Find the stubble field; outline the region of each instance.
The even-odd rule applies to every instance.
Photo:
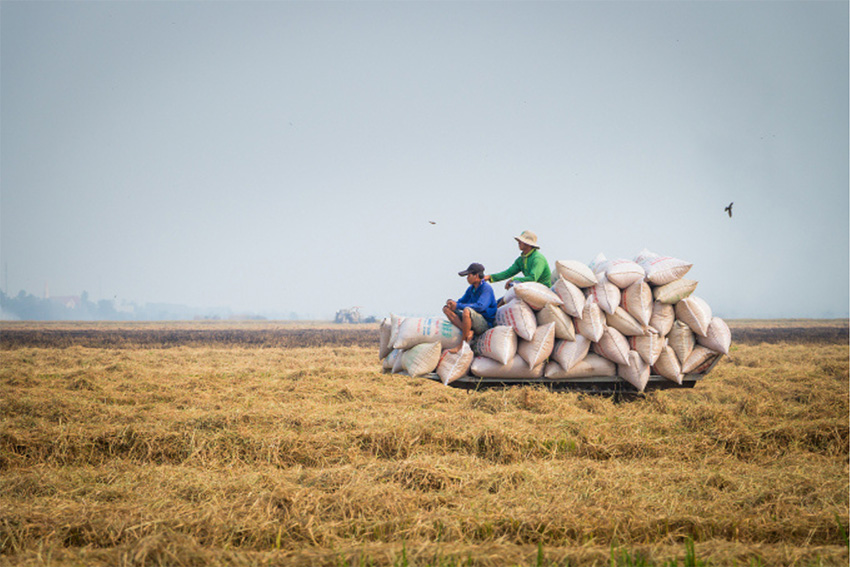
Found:
[[[448,388],[434,382],[381,373],[377,357],[378,327],[252,323],[116,324],[2,323],[0,341],[0,565],[848,565],[848,321],[831,321],[732,322],[733,350],[694,390],[665,390],[628,402],[529,387],[475,392]]]

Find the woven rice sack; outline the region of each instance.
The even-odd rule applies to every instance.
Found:
[[[599,305],[594,301],[589,301],[585,303],[582,318],[576,321],[576,327],[579,334],[594,342],[600,339],[607,325],[605,317]]]
[[[447,385],[463,376],[467,375],[473,360],[474,354],[468,343],[464,342],[461,347],[461,350],[456,353],[445,351],[442,355],[437,367],[436,371],[444,385]]]
[[[614,328],[608,327],[603,334],[599,341],[592,345],[593,352],[602,356],[620,365],[628,366],[630,363],[628,356],[630,350],[627,338]]]
[[[403,350],[399,349],[393,349],[382,361],[382,369],[387,372],[391,372],[394,368],[397,361],[399,360]]]
[[[608,280],[619,288],[624,289],[630,286],[636,282],[642,282],[645,277],[645,272],[643,268],[635,262],[627,259],[616,259],[608,261],[605,265],[605,274]]]
[[[394,344],[397,338],[400,325],[403,321],[405,317],[398,316],[394,314],[391,314],[390,319],[390,334],[388,344],[391,348]]]
[[[647,333],[647,327],[643,326],[622,307],[617,306],[615,310],[614,314],[606,314],[606,322],[608,327],[612,327],[616,329],[626,336],[641,336]]]
[[[683,277],[689,270],[693,264],[675,258],[659,255],[645,249],[635,258],[635,262],[639,264],[645,271],[647,281],[655,285],[661,285],[668,284]]]
[[[550,323],[555,323],[555,339],[575,340],[575,327],[571,318],[561,309],[555,305],[549,304],[536,313],[538,327]]]
[[[682,321],[676,320],[670,332],[667,337],[669,346],[673,349],[679,361],[683,361],[687,359],[696,344],[694,334],[690,327]]]
[[[410,375],[414,377],[423,375],[434,371],[437,367],[439,363],[441,355],[441,345],[437,342],[432,343],[423,343],[415,346],[405,351],[401,357],[403,369]]]
[[[529,365],[532,368],[536,367],[546,361],[553,351],[555,338],[555,325],[553,322],[537,327],[532,340],[528,341],[520,339],[518,342],[517,352]]]
[[[630,351],[627,355],[627,364],[622,364],[618,365],[618,375],[626,381],[636,387],[638,391],[643,392],[649,380],[650,374],[650,366],[642,359],[638,353],[634,351]]]
[[[391,371],[394,374],[399,374],[404,372],[403,361],[403,355],[406,351],[402,349],[396,349],[393,351],[398,353],[395,358]]]
[[[539,310],[548,304],[561,306],[563,302],[559,296],[548,287],[538,282],[522,282],[512,286],[516,296],[524,301],[534,310]]]
[[[473,342],[472,347],[475,355],[490,358],[502,364],[509,364],[514,357],[517,349],[517,337],[513,328],[508,326],[495,326],[481,335]]]
[[[577,335],[575,341],[570,341],[556,340],[553,350],[550,356],[551,359],[556,361],[566,372],[587,356],[592,342],[587,338],[581,335]]]
[[[564,379],[599,377],[607,376],[612,377],[617,375],[617,368],[615,363],[598,355],[591,353],[572,367],[569,371],[564,370],[562,366],[554,360],[547,363],[544,372],[545,377],[553,380]]]
[[[562,301],[561,307],[565,313],[573,317],[581,318],[585,302],[585,295],[577,285],[560,276],[552,287],[552,291],[556,293]]]
[[[663,303],[659,301],[654,301],[652,307],[652,314],[650,318],[649,325],[656,330],[662,336],[668,335],[672,328],[675,320],[675,309],[673,305]]]
[[[706,347],[697,345],[693,350],[682,365],[682,371],[685,375],[693,373],[704,373],[707,367],[720,353],[714,351]]]
[[[588,300],[592,300],[599,304],[600,308],[607,313],[613,314],[620,301],[621,293],[619,288],[607,280],[606,276],[602,273],[597,274],[599,282],[587,290],[587,296]]]
[[[593,271],[585,264],[579,261],[571,260],[560,260],[556,262],[556,272],[562,277],[580,288],[585,288],[595,285],[598,281]]]
[[[723,354],[728,355],[731,344],[731,332],[728,326],[723,319],[717,317],[713,317],[708,327],[707,332],[705,337],[697,336],[697,343],[710,349]]]
[[[620,304],[624,309],[642,325],[650,325],[653,307],[653,300],[652,291],[649,285],[642,281],[638,281],[622,290]]]
[[[697,287],[698,282],[694,280],[684,279],[679,279],[667,284],[657,287],[653,291],[654,299],[663,303],[674,304],[681,300],[691,295]]]
[[[446,319],[438,318],[429,318],[407,317],[401,322],[393,347],[405,349],[424,343],[440,343],[443,348],[450,349],[460,346],[463,339],[461,331]]]
[[[517,298],[514,285],[507,290],[505,294],[501,299],[501,304],[505,304],[509,303]]]
[[[518,356],[513,359],[511,363],[506,365],[502,365],[491,359],[483,357],[474,357],[471,367],[471,370],[474,375],[485,378],[528,378],[530,379],[542,377],[545,365],[541,364],[534,368],[530,368],[525,360]]]
[[[658,358],[652,368],[655,373],[667,379],[675,382],[680,385],[682,384],[682,375],[680,363],[673,349],[669,346],[665,346],[662,350]]]
[[[687,323],[696,334],[703,337],[707,335],[709,325],[712,318],[712,314],[710,306],[701,298],[695,296],[691,296],[678,302],[675,306],[676,318]]]
[[[598,278],[599,273],[604,274],[607,266],[608,260],[604,254],[600,252],[588,265],[591,270]]]
[[[641,357],[647,364],[651,365],[655,364],[664,347],[667,345],[667,339],[662,337],[656,333],[648,333],[647,335],[641,336],[634,336],[628,337],[628,342],[631,349],[639,353]]]
[[[537,326],[536,317],[533,310],[523,301],[519,299],[516,299],[498,308],[495,319],[497,325],[509,326],[513,328],[519,338],[530,340],[532,339]]]
[[[391,331],[391,318],[384,318],[381,323],[379,329],[379,358],[382,360],[388,356],[392,349],[389,342]]]

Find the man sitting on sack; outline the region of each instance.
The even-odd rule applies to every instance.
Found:
[[[483,280],[484,276],[484,267],[479,263],[472,263],[466,270],[459,272],[459,276],[465,276],[470,284],[463,296],[456,301],[449,299],[443,308],[443,312],[452,324],[461,329],[463,338],[467,342],[471,341],[474,335],[482,334],[495,324],[496,302],[492,286]]]
[[[520,236],[516,238],[521,254],[511,266],[502,272],[484,276],[484,281],[496,282],[508,279],[505,285],[506,290],[515,283],[528,282],[538,282],[551,288],[551,273],[549,265],[546,259],[539,251],[536,234],[526,230]],[[518,278],[512,277],[521,272],[524,276]]]

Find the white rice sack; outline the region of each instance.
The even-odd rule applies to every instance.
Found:
[[[607,325],[605,317],[599,305],[594,301],[587,301],[585,305],[582,316],[576,323],[578,333],[591,341],[598,341],[601,337]]]
[[[647,281],[655,285],[662,285],[667,284],[683,277],[689,270],[693,264],[675,258],[659,255],[644,249],[635,260],[645,271]]]
[[[549,323],[541,326],[538,326],[531,341],[528,341],[520,339],[518,343],[517,352],[529,365],[529,367],[534,368],[546,361],[553,351],[555,338],[555,323]]]
[[[382,369],[388,372],[393,371],[397,362],[404,350],[398,349],[393,349],[382,361]],[[400,362],[397,363],[400,365]]]
[[[673,349],[679,361],[685,361],[693,350],[695,345],[694,333],[688,325],[682,321],[676,320],[670,332],[667,337],[669,346]]]
[[[626,381],[636,387],[638,391],[643,392],[649,380],[650,374],[650,366],[642,359],[638,353],[634,351],[630,351],[627,355],[627,364],[622,364],[618,365],[618,375]]]
[[[405,317],[398,316],[394,314],[391,314],[390,319],[390,334],[389,338],[388,345],[392,348],[397,338],[400,325],[403,321]]]
[[[448,351],[444,352],[438,364],[436,371],[444,385],[447,385],[463,376],[467,375],[473,360],[474,354],[468,343],[464,342],[461,347],[461,350],[456,353],[452,353]]]
[[[534,368],[530,368],[525,360],[517,355],[510,364],[503,365],[491,359],[483,357],[475,357],[472,363],[471,370],[474,375],[485,378],[526,378],[530,379],[542,377],[545,365],[541,364]]]
[[[524,301],[534,310],[539,310],[548,304],[552,304],[560,306],[563,302],[559,296],[548,287],[538,282],[522,282],[511,287],[515,292],[516,296]]]
[[[620,304],[624,309],[642,325],[646,326],[650,324],[653,307],[653,299],[651,287],[643,281],[638,281],[622,290]]]
[[[591,345],[591,341],[582,335],[577,335],[575,341],[556,340],[550,359],[555,360],[565,371],[568,371],[587,356]]]
[[[379,329],[379,358],[382,360],[388,356],[392,349],[389,342],[391,331],[391,318],[384,318],[381,323]]]
[[[446,319],[438,318],[429,318],[407,317],[400,324],[395,342],[393,344],[394,348],[408,349],[419,344],[428,343],[440,343],[443,348],[450,349],[460,346],[463,340],[461,331]]]
[[[639,281],[642,282],[645,277],[645,272],[643,268],[635,262],[627,259],[616,259],[609,260],[605,266],[605,274],[608,280],[619,288],[624,289]]]
[[[556,271],[560,277],[562,277],[580,288],[585,288],[594,285],[598,282],[597,278],[592,270],[585,264],[579,261],[571,260],[560,260],[556,262]]]
[[[667,339],[655,333],[648,333],[647,335],[641,336],[636,336],[628,337],[628,342],[631,349],[639,353],[641,357],[647,364],[651,365],[655,364],[663,349],[667,344]]]
[[[608,260],[604,254],[600,252],[588,265],[591,270],[597,277],[600,273],[604,274],[607,266]]]
[[[654,301],[652,307],[652,312],[649,323],[649,326],[655,329],[662,336],[668,335],[672,328],[675,320],[675,309],[673,305],[658,301]]]
[[[394,374],[399,374],[404,372],[403,361],[403,355],[406,351],[402,349],[396,349],[392,352],[398,352],[393,363],[391,371]]]
[[[555,339],[575,340],[575,326],[570,317],[560,308],[554,305],[549,304],[536,313],[538,328],[544,324],[554,323],[555,327]]]
[[[537,326],[536,317],[533,310],[523,300],[516,299],[498,308],[495,319],[497,325],[509,326],[513,328],[519,338],[530,340],[532,339]]]
[[[704,337],[707,335],[708,327],[712,318],[712,314],[710,306],[701,298],[695,296],[691,296],[680,301],[675,305],[676,318],[688,324],[695,334]]]
[[[627,338],[614,328],[608,327],[603,334],[599,341],[592,345],[593,351],[594,352],[620,365],[628,366],[630,363],[628,356],[630,350]]]
[[[714,351],[706,347],[697,345],[693,350],[682,365],[682,373],[686,375],[693,373],[700,374],[705,372],[709,366],[720,353]]]
[[[513,285],[506,291],[505,295],[501,299],[502,304],[506,304],[518,298],[517,297],[515,290]]]
[[[588,300],[592,300],[599,304],[600,308],[607,313],[613,314],[620,302],[621,294],[619,288],[607,280],[606,276],[602,273],[597,274],[599,282],[595,285],[587,289],[587,296]]]
[[[405,351],[401,356],[402,366],[409,375],[414,377],[423,375],[434,371],[438,366],[440,359],[442,350],[439,343],[436,342],[432,343],[425,343],[419,344]]]
[[[667,379],[675,382],[680,385],[682,384],[682,377],[681,366],[675,353],[670,346],[665,346],[662,350],[658,358],[652,368],[655,373]]]
[[[647,334],[647,327],[643,326],[622,307],[617,306],[615,310],[614,314],[606,314],[606,322],[608,327],[612,327],[616,329],[626,336],[637,336]]]
[[[598,355],[590,353],[582,360],[577,363],[568,371],[564,370],[562,366],[555,361],[550,361],[545,368],[544,374],[547,378],[554,379],[564,379],[598,377],[607,376],[612,377],[617,375],[617,368],[615,363]]]
[[[679,279],[667,284],[657,287],[653,291],[654,299],[663,303],[674,304],[683,299],[691,295],[697,287],[698,282],[694,280],[684,279]]]
[[[728,355],[731,344],[731,332],[728,326],[723,319],[717,317],[713,317],[709,325],[705,336],[698,336],[696,340],[698,344],[720,353]]]
[[[552,287],[552,291],[557,294],[562,301],[561,307],[565,313],[573,317],[581,318],[585,302],[585,295],[577,285],[560,276]]]
[[[496,326],[489,329],[474,341],[472,347],[475,355],[490,358],[502,364],[509,364],[515,355],[517,350],[517,337],[513,328],[509,326]]]

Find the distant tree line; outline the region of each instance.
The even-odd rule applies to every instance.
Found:
[[[88,293],[84,291],[78,296],[55,298],[41,298],[21,290],[16,296],[11,296],[0,290],[0,311],[2,319],[39,320],[139,320],[143,321],[151,320],[219,319],[233,317],[228,313],[222,314],[175,304],[150,303],[140,306],[133,303],[120,303],[110,300],[91,301]],[[264,319],[260,316],[246,315],[238,318],[247,319]]]

